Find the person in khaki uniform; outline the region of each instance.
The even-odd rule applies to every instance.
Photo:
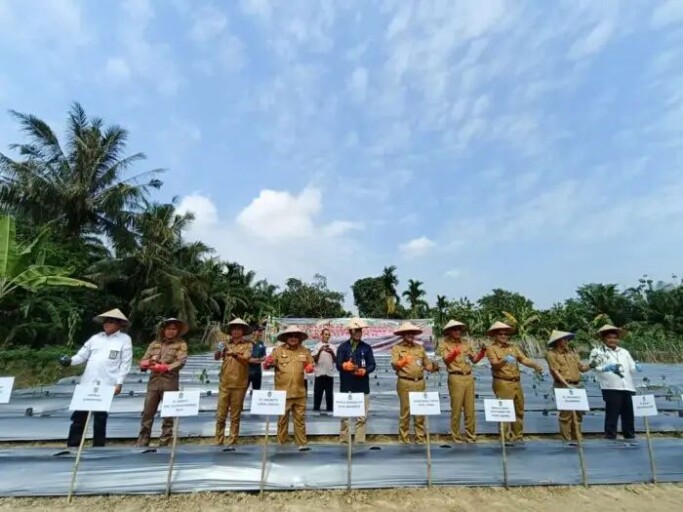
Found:
[[[575,337],[574,333],[553,330],[548,341],[548,350],[546,354],[546,360],[548,364],[550,373],[554,381],[553,386],[557,388],[570,388],[579,387],[581,380],[581,373],[591,370],[589,364],[581,362],[577,353],[569,348],[569,342]],[[562,440],[572,446],[576,445],[575,441],[581,437],[581,423],[584,414],[580,411],[559,411],[559,427]],[[577,420],[575,425],[573,419],[575,413]]]
[[[423,346],[414,342],[416,336],[422,333],[421,329],[409,322],[405,322],[393,334],[402,337],[402,341],[393,347],[391,353],[391,364],[397,375],[397,391],[400,403],[399,424],[399,441],[405,444],[409,443],[410,415],[409,392],[425,391],[426,387],[424,377],[424,371],[434,372],[438,371],[438,364],[429,360]],[[415,439],[416,443],[423,443],[425,439],[424,416],[414,416]]]
[[[264,363],[265,369],[274,368],[275,378],[275,390],[287,392],[285,414],[278,419],[278,443],[285,444],[288,440],[288,432],[290,412],[293,418],[295,442],[300,451],[308,450],[306,437],[305,420],[306,394],[304,373],[310,374],[314,372],[314,362],[310,351],[300,345],[309,335],[294,326],[289,326],[277,336],[278,341],[285,342],[273,350]]]
[[[168,318],[161,323],[156,340],[149,345],[140,363],[140,370],[145,371],[150,370],[152,373],[148,382],[139,434],[136,445],[142,447],[149,446],[154,417],[165,391],[179,391],[179,373],[187,360],[187,344],[180,337],[186,334],[189,329],[188,324],[176,318]],[[166,446],[170,443],[173,433],[173,418],[163,418],[162,427],[159,445]]]
[[[230,412],[230,432],[227,444],[231,449],[237,443],[244,400],[248,386],[249,372],[249,363],[252,352],[252,343],[243,339],[250,331],[249,325],[238,317],[227,324],[230,337],[229,343],[220,342],[214,355],[214,359],[222,361],[216,419],[216,430],[215,434],[216,444],[223,445],[225,441],[225,429],[227,416]]]
[[[518,346],[510,344],[510,337],[515,330],[504,322],[495,322],[486,333],[495,341],[487,348],[487,355],[491,365],[493,380],[493,392],[498,399],[512,399],[514,403],[516,420],[511,429],[505,424],[500,424],[506,431],[506,437],[508,441],[523,441],[524,394],[520,381],[521,375],[518,364],[534,369],[541,375],[543,371],[542,366],[527,357]]]
[[[466,328],[466,324],[451,319],[442,330],[445,338],[439,346],[437,352],[446,365],[448,373],[448,386],[451,404],[451,432],[453,441],[457,443],[463,442],[460,423],[461,415],[464,409],[465,431],[465,442],[476,442],[475,384],[471,365],[479,362],[487,354],[485,345],[477,352],[472,344],[462,339],[462,335]]]

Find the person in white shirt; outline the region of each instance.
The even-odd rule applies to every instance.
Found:
[[[601,345],[592,350],[589,357],[590,366],[597,372],[597,377],[605,404],[605,420],[604,424],[605,438],[613,440],[617,438],[617,426],[620,417],[622,434],[626,440],[635,438],[634,413],[632,399],[636,391],[632,373],[641,371],[640,365],[634,362],[628,350],[618,346],[623,330],[612,325],[605,325],[597,331],[601,339]]]
[[[103,332],[93,335],[73,357],[65,356],[60,357],[60,364],[67,367],[80,365],[86,363],[86,367],[80,379],[80,384],[93,384],[98,383],[103,386],[111,386],[115,389],[114,394],[118,395],[121,391],[124,380],[131,367],[133,355],[131,338],[120,330],[128,325],[128,320],[118,308],[95,317],[94,321],[103,324]],[[87,411],[74,411],[71,417],[71,424],[67,441],[67,447],[76,447],[80,445],[87,416]],[[94,412],[93,447],[105,447],[106,439],[106,426],[108,414],[104,412]]]
[[[314,396],[314,411],[320,411],[323,394],[325,394],[326,402],[326,412],[333,412],[333,377],[336,371],[336,352],[334,348],[329,342],[331,335],[330,330],[326,328],[321,331],[321,341],[316,346],[313,351],[313,358],[315,365]]]

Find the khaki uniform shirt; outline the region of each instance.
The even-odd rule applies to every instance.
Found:
[[[500,362],[508,355],[512,355],[519,363],[535,365],[533,361],[527,357],[517,345],[510,344],[504,345],[495,342],[488,347],[487,356],[490,362]],[[494,378],[509,379],[520,379],[520,372],[518,364],[513,363],[511,364],[507,363],[498,369],[492,369],[492,374]]]
[[[437,353],[445,362],[448,355],[456,346],[459,349],[460,353],[451,363],[447,364],[447,371],[463,374],[471,374],[471,362],[470,358],[474,358],[477,354],[472,345],[466,341],[462,341],[458,343],[449,338],[445,338],[439,345]]]
[[[223,361],[221,369],[221,384],[227,388],[240,389],[245,389],[248,387],[249,367],[248,360],[251,356],[253,346],[251,342],[245,341],[238,343],[231,342],[227,344],[223,356]],[[235,354],[241,357],[239,360],[229,354]]]
[[[304,368],[309,364],[313,364],[313,359],[310,351],[306,348],[300,345],[294,349],[290,348],[286,343],[275,348],[271,355],[274,361],[275,381],[275,390],[287,391],[287,399],[300,398],[306,397],[306,391],[304,385]]]
[[[559,350],[555,347],[548,349],[546,356],[546,360],[548,363],[550,369],[553,370],[559,374],[569,383],[579,383],[581,370],[586,366],[581,364],[578,354],[572,350],[562,351]]]
[[[413,379],[420,379],[424,377],[425,368],[431,364],[429,359],[423,346],[416,343],[410,344],[406,342],[401,342],[393,347],[391,353],[391,365],[397,364],[399,360],[406,356],[411,357],[411,362],[402,368],[396,371],[398,377]]]
[[[149,381],[149,385],[157,383],[178,383],[179,379],[179,372],[185,364],[187,357],[187,347],[186,342],[180,339],[172,341],[161,341],[155,340],[149,345],[142,359],[143,360],[149,360],[153,363],[162,363],[168,366],[169,372],[164,374],[152,372]]]

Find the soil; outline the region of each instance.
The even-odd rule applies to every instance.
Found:
[[[82,512],[142,512],[161,511],[168,512],[244,510],[265,510],[318,512],[322,509],[328,512],[421,510],[434,511],[490,512],[505,511],[533,512],[540,511],[565,512],[611,510],[622,512],[660,512],[679,511],[683,502],[683,485],[677,484],[650,485],[574,487],[529,487],[507,490],[500,488],[476,488],[444,487],[429,489],[394,489],[354,491],[349,494],[343,491],[307,491],[266,493],[262,500],[258,495],[241,493],[203,493],[171,496],[168,500],[161,496],[132,496],[76,497],[70,506],[65,498],[0,498],[0,511],[23,511],[48,510]]]

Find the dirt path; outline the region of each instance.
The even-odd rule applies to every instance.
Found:
[[[262,501],[257,495],[238,493],[204,493],[192,495],[176,495],[167,500],[160,496],[120,496],[75,498],[73,505],[68,505],[65,498],[24,498],[18,499],[0,498],[0,511],[24,511],[49,510],[83,512],[144,512],[159,511],[170,512],[243,510],[265,510],[313,512],[388,511],[411,510],[475,512],[485,510],[489,512],[538,512],[542,511],[561,512],[576,512],[617,510],[621,512],[667,512],[680,511],[683,500],[683,484],[668,485],[594,486],[587,489],[579,487],[558,487],[518,488],[507,491],[500,488],[451,488],[419,489],[393,489],[369,491],[354,491],[349,497],[344,491],[321,491],[268,493]]]

